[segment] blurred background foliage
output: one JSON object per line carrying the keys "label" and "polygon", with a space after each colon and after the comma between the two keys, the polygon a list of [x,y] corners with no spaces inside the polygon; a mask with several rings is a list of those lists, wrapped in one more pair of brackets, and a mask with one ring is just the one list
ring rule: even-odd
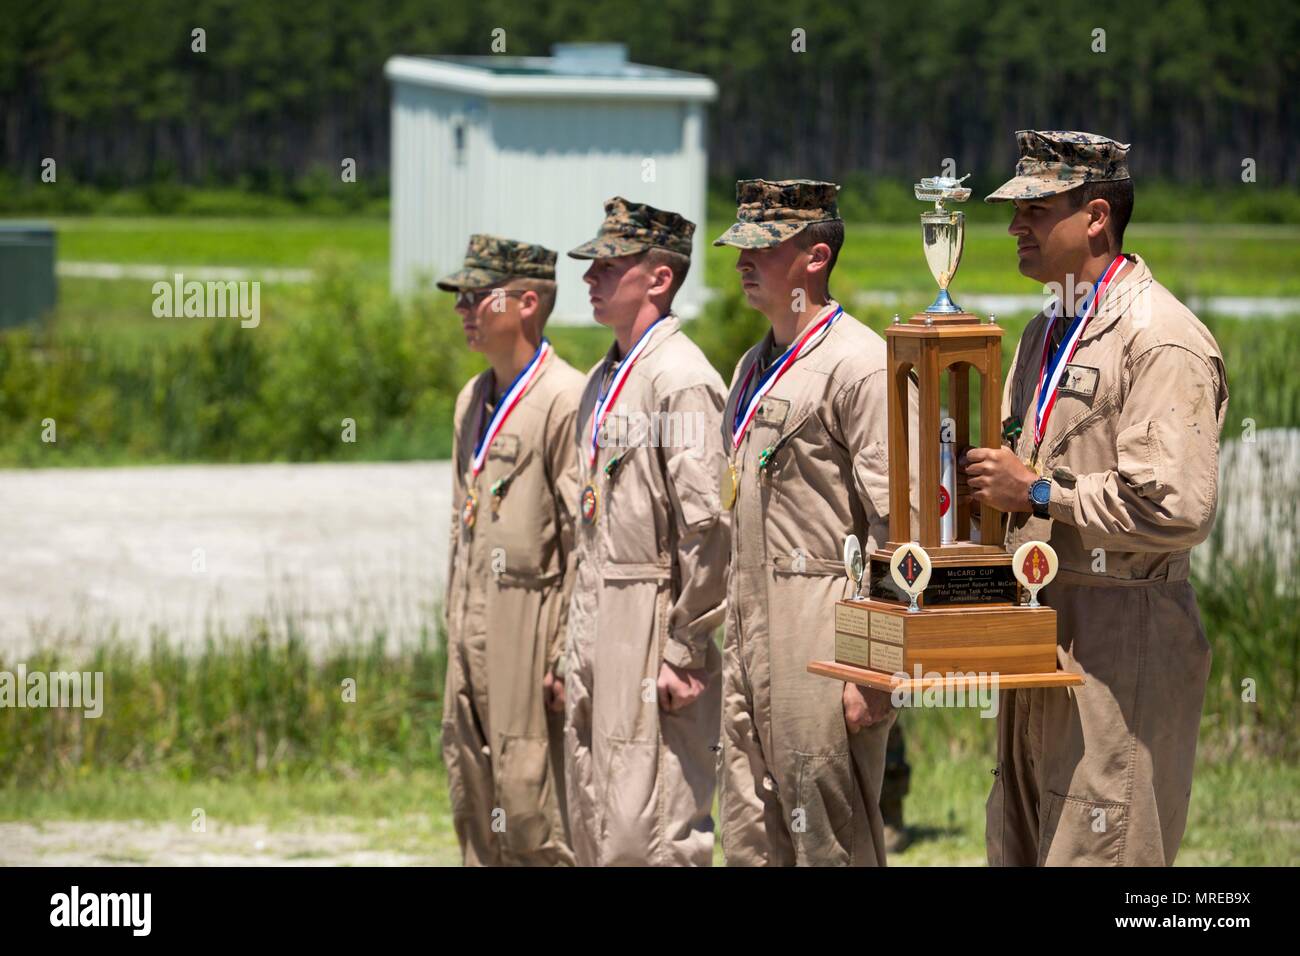
{"label": "blurred background foliage", "polygon": [[[1143,5],[1141,17],[1124,3],[1023,7],[994,0],[860,0],[795,8],[780,0],[667,0],[631,5],[619,0],[556,0],[540,6],[512,0],[399,0],[378,6],[330,0],[307,4],[228,0],[138,0],[129,16],[96,0],[33,4],[3,0],[0,35],[0,203],[6,211],[273,214],[296,208],[322,213],[382,210],[387,192],[389,107],[383,63],[392,54],[488,54],[494,29],[505,29],[508,55],[547,55],[555,41],[625,41],[632,61],[707,74],[719,83],[720,97],[710,110],[710,175],[724,203],[735,178],[809,176],[845,182],[849,219],[912,219],[911,196],[897,189],[949,157],[981,187],[1007,172],[1015,160],[1014,130],[1025,127],[1094,129],[1135,144],[1131,165],[1138,182],[1200,187],[1197,198],[1147,191],[1143,217],[1296,222],[1300,127],[1300,7],[1290,0],[1227,4],[1204,0],[1163,0]],[[59,160],[60,190],[36,190],[42,157]],[[344,155],[357,160],[356,188],[342,189],[337,170]],[[1247,157],[1257,163],[1257,190],[1236,190]],[[206,52],[191,51],[194,28],[206,30]],[[792,53],[793,31],[804,30],[806,53]],[[1105,52],[1095,52],[1097,29],[1105,31]]]}
{"label": "blurred background foliage", "polygon": [[[124,334],[118,323],[70,323],[55,319],[0,336],[0,465],[75,465],[195,461],[218,462],[427,459],[449,456],[451,412],[460,386],[484,367],[480,357],[465,350],[460,324],[447,295],[432,290],[397,301],[379,284],[360,279],[345,260],[325,261],[314,281],[301,287],[280,287],[257,329],[243,329],[237,319],[151,319],[156,323],[181,323],[166,335]],[[1300,355],[1300,315],[1273,319],[1231,318],[1203,315],[1226,357],[1232,402],[1223,438],[1238,436],[1248,415],[1259,429],[1300,427],[1300,380],[1294,374],[1295,356]],[[734,283],[727,282],[688,330],[727,382],[741,354],[767,332],[766,319],[747,307]],[[609,332],[595,324],[578,327],[552,326],[546,331],[560,355],[583,372],[599,361],[609,346]],[[858,283],[844,275],[849,311],[882,333],[897,308],[852,305]],[[1005,368],[1028,316],[1001,317]],[[43,441],[40,423],[47,417],[57,421],[57,443]],[[356,442],[340,441],[345,417],[356,422]]]}

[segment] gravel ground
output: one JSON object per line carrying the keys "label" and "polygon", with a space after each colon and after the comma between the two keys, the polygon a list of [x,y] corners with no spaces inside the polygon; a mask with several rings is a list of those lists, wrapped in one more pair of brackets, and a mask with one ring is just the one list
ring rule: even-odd
{"label": "gravel ground", "polygon": [[373,848],[373,840],[366,835],[318,827],[308,820],[292,829],[270,828],[263,825],[231,825],[209,824],[205,833],[194,833],[188,826],[126,821],[61,821],[36,824],[22,823],[0,823],[0,866],[334,866],[343,865],[368,866],[433,865],[450,862],[427,854]]}
{"label": "gravel ground", "polygon": [[24,657],[36,643],[66,647],[92,643],[114,630],[125,640],[146,640],[153,625],[184,641],[201,637],[207,621],[239,633],[250,616],[269,611],[297,611],[310,637],[326,635],[342,619],[386,622],[396,632],[410,631],[441,591],[445,575],[450,493],[449,462],[362,464],[225,465],[0,471],[0,657]]}

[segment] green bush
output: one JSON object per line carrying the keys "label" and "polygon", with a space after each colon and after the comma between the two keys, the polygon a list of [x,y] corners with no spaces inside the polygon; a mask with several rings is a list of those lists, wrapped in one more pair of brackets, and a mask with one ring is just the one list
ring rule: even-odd
{"label": "green bush", "polygon": [[[446,456],[450,451],[450,424],[455,395],[482,362],[466,350],[446,296],[417,296],[400,302],[355,279],[347,262],[323,262],[319,281],[255,328],[243,328],[237,319],[208,318],[200,335],[155,339],[119,337],[110,329],[81,326],[13,330],[0,338],[0,462],[15,465],[87,464],[126,461],[261,461],[372,460]],[[41,422],[50,417],[57,423],[57,443],[41,441]],[[344,419],[355,421],[355,442],[343,441]]]}

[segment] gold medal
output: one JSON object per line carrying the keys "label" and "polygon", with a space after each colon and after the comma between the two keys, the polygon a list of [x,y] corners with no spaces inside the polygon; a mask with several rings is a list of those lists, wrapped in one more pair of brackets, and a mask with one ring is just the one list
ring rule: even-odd
{"label": "gold medal", "polygon": [[464,529],[469,531],[474,526],[476,518],[477,502],[475,494],[472,491],[467,493],[461,511],[461,518]]}
{"label": "gold medal", "polygon": [[583,524],[590,526],[595,522],[598,513],[599,499],[598,492],[594,484],[590,483],[584,487],[580,497],[580,513]]}
{"label": "gold medal", "polygon": [[732,462],[728,460],[726,470],[721,472],[719,493],[722,507],[729,511],[734,505],[736,500],[738,487],[738,477]]}

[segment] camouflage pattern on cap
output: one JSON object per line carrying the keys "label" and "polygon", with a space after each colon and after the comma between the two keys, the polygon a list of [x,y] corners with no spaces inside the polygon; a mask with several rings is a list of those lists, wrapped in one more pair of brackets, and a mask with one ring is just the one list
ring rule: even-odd
{"label": "camouflage pattern on cap", "polygon": [[1103,136],[1084,132],[1021,130],[1016,133],[1020,156],[1015,177],[985,198],[986,202],[1035,199],[1059,194],[1089,182],[1116,181],[1130,179],[1127,163],[1129,144],[1122,144]]}
{"label": "camouflage pattern on cap", "polygon": [[485,234],[474,234],[470,238],[461,269],[439,280],[436,284],[438,288],[447,291],[457,291],[481,289],[509,279],[521,277],[554,280],[557,252],[541,246]]}
{"label": "camouflage pattern on cap", "polygon": [[605,202],[605,218],[597,237],[568,252],[568,256],[577,259],[600,259],[635,254],[654,247],[690,256],[695,224],[679,214],[658,209],[642,203],[632,203],[621,197],[615,197]]}
{"label": "camouflage pattern on cap", "polygon": [[836,195],[840,187],[834,183],[808,180],[770,181],[755,179],[736,182],[737,222],[712,243],[716,246],[726,245],[741,248],[766,248],[775,246],[799,233],[812,223],[839,220]]}

